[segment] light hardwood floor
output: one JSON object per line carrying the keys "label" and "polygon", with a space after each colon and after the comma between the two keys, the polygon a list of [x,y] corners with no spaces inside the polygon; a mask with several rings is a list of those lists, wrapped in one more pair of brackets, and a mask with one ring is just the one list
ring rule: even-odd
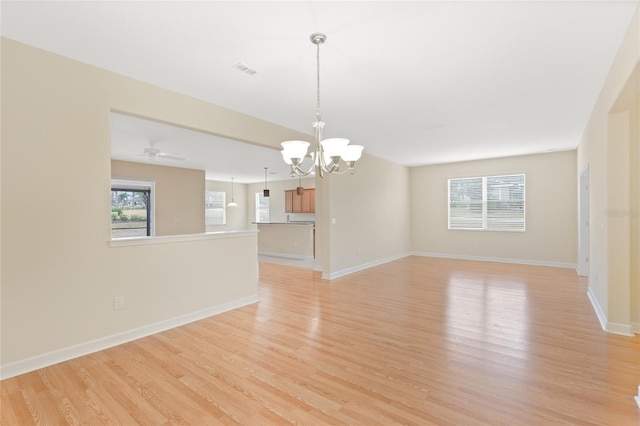
{"label": "light hardwood floor", "polygon": [[557,424],[639,425],[639,410],[633,399],[640,384],[640,336],[630,337],[605,334],[600,328],[586,295],[586,281],[567,269],[416,257],[410,257],[328,282],[309,269],[263,263],[260,267],[259,303],[1,382],[1,425],[50,424],[228,424],[389,425],[393,424],[520,425]]}

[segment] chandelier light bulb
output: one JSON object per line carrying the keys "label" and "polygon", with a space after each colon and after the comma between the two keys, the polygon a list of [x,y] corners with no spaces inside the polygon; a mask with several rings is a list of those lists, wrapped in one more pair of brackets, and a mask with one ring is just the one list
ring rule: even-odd
{"label": "chandelier light bulb", "polygon": [[362,145],[348,145],[343,152],[341,156],[345,162],[354,162],[358,160],[361,156],[362,152],[364,148]]}
{"label": "chandelier light bulb", "polygon": [[308,148],[311,143],[304,141],[288,141],[286,142],[282,142],[281,144],[283,148],[282,153],[284,160],[287,164],[296,164],[294,159],[297,159],[299,164],[307,153]]}
{"label": "chandelier light bulb", "polygon": [[331,158],[336,157],[341,157],[348,144],[349,144],[349,140],[344,138],[329,138],[331,139],[326,139],[321,142],[322,147],[326,156]]}

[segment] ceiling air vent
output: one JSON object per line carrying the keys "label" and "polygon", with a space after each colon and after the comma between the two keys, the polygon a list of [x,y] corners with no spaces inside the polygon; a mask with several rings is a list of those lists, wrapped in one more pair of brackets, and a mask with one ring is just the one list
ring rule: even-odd
{"label": "ceiling air vent", "polygon": [[236,69],[248,75],[253,75],[257,73],[257,70],[254,69],[241,62],[235,64],[232,68]]}

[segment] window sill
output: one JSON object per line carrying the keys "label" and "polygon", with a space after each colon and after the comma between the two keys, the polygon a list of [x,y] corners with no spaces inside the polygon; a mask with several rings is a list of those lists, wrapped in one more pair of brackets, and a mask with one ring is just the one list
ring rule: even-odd
{"label": "window sill", "polygon": [[245,231],[231,231],[209,232],[201,234],[178,235],[168,236],[146,237],[133,237],[109,240],[109,247],[135,246],[142,245],[160,244],[180,242],[206,240],[210,240],[228,238],[234,238],[257,235],[258,230],[247,230]]}

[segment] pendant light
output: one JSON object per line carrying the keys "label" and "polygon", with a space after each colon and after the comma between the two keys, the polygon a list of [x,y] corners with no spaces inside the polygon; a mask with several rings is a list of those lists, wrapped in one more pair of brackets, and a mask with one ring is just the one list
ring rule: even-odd
{"label": "pendant light", "polygon": [[232,197],[231,198],[231,202],[227,204],[227,207],[237,207],[238,204],[234,201],[234,179],[232,176],[231,181],[231,193]]}
{"label": "pendant light", "polygon": [[304,188],[302,186],[301,182],[301,178],[299,175],[299,183],[297,188],[296,189],[296,194],[300,196],[302,196],[304,193]]}
{"label": "pendant light", "polygon": [[267,187],[267,175],[268,167],[264,167],[265,173],[265,187],[263,191],[263,197],[269,197],[269,190]]}

